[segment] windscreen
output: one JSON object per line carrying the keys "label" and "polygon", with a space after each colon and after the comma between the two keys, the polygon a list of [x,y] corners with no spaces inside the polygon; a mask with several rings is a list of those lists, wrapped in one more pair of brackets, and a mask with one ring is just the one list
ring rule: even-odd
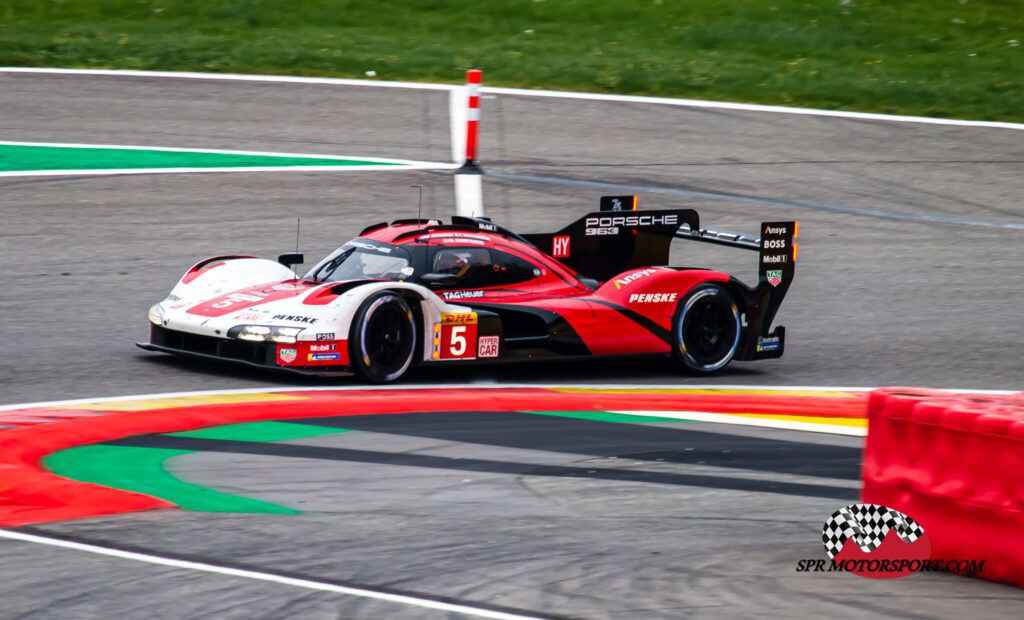
{"label": "windscreen", "polygon": [[364,279],[397,280],[409,279],[414,273],[408,255],[404,249],[393,246],[379,246],[358,242],[350,242],[337,251],[307,277],[320,282],[332,282]]}

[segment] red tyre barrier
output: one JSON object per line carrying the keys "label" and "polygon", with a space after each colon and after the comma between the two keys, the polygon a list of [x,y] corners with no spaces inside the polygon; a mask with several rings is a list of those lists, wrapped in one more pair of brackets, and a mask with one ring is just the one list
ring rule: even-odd
{"label": "red tyre barrier", "polygon": [[979,577],[1024,586],[1024,393],[1007,395],[968,395],[902,388],[889,388],[872,392],[868,401],[868,430],[863,459],[863,502],[886,505],[909,515],[923,526],[931,540],[934,559],[986,560]]}

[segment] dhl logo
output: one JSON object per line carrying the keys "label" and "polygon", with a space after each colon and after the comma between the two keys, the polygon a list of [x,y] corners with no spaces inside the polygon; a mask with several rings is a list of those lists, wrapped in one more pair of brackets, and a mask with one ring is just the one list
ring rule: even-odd
{"label": "dhl logo", "polygon": [[442,313],[442,325],[474,325],[478,323],[477,313],[473,312],[467,313]]}

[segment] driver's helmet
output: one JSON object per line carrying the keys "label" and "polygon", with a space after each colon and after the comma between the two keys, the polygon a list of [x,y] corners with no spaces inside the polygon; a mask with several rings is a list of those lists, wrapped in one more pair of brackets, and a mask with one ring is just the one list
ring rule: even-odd
{"label": "driver's helmet", "polygon": [[434,271],[443,273],[452,272],[460,274],[470,267],[472,257],[471,252],[454,250],[445,250],[440,252],[435,260],[435,267]]}
{"label": "driver's helmet", "polygon": [[368,252],[355,252],[348,260],[350,268],[354,269],[364,276],[369,277],[373,275],[379,269],[379,263],[375,262],[376,257]]}

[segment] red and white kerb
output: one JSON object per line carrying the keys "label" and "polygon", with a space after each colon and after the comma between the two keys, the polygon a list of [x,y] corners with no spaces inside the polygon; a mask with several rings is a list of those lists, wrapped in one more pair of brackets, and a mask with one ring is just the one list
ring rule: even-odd
{"label": "red and white kerb", "polygon": [[477,155],[477,147],[478,125],[480,118],[480,89],[482,78],[482,70],[467,70],[467,84],[468,104],[467,117],[466,148],[465,155],[467,162],[475,162]]}

